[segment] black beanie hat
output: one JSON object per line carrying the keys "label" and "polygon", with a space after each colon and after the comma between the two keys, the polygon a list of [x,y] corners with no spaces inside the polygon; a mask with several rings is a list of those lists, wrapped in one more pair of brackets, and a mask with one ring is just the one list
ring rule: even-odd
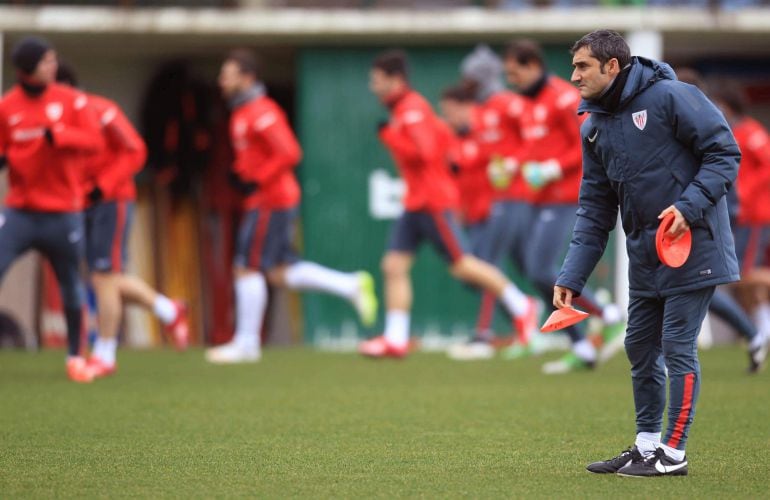
{"label": "black beanie hat", "polygon": [[14,65],[17,69],[28,75],[33,73],[47,51],[52,49],[51,43],[40,37],[32,36],[28,36],[19,41],[12,49],[11,57]]}

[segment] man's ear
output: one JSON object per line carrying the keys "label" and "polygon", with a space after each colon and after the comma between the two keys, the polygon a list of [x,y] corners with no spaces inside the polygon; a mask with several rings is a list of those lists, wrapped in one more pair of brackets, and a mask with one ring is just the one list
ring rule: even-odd
{"label": "man's ear", "polygon": [[617,58],[613,58],[608,61],[608,72],[614,76],[620,73],[621,69],[619,65],[619,62]]}

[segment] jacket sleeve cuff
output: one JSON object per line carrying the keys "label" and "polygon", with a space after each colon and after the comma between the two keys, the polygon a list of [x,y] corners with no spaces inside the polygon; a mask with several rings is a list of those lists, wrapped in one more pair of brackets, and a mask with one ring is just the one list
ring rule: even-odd
{"label": "jacket sleeve cuff", "polygon": [[561,276],[557,279],[556,286],[567,288],[573,291],[575,298],[581,295],[584,284],[578,282],[569,278]]}
{"label": "jacket sleeve cuff", "polygon": [[674,207],[682,214],[685,219],[690,225],[694,222],[702,218],[700,211],[693,207],[691,203],[683,201],[679,201],[674,203]]}

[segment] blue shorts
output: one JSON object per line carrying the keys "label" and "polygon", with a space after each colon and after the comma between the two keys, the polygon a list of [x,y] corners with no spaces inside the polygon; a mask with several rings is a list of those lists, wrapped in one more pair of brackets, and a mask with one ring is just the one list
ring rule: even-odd
{"label": "blue shorts", "polygon": [[292,244],[292,235],[297,214],[296,208],[282,210],[252,209],[244,214],[240,225],[234,261],[235,266],[256,270],[267,271],[279,266],[292,264],[298,261],[298,256]]}
{"label": "blue shorts", "polygon": [[739,263],[741,272],[744,273],[752,269],[763,265],[768,247],[770,246],[770,226],[762,225],[745,225],[739,224],[734,227],[734,234],[736,253]]}
{"label": "blue shorts", "polygon": [[133,219],[134,203],[127,201],[107,201],[98,203],[88,208],[85,213],[86,235],[86,255],[89,271],[94,272],[108,272],[121,273],[125,271],[125,265],[127,261],[127,244],[131,223]]}
{"label": "blue shorts", "polygon": [[413,254],[424,241],[428,240],[443,258],[452,263],[456,262],[465,254],[469,253],[466,241],[456,217],[452,211],[448,210],[441,212],[417,211],[406,211],[392,226],[387,250],[409,253]]}

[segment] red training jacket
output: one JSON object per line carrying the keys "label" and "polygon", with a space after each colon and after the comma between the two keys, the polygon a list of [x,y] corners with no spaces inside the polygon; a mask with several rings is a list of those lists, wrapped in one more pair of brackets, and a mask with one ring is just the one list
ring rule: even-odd
{"label": "red training jacket", "polygon": [[495,192],[489,180],[487,170],[490,159],[489,153],[474,132],[481,130],[481,108],[474,107],[471,119],[470,132],[462,137],[452,132],[450,147],[450,159],[459,169],[455,174],[455,181],[458,188],[462,221],[466,224],[473,224],[485,220],[489,215]]}
{"label": "red training jacket", "polygon": [[390,152],[398,169],[406,184],[405,208],[410,211],[424,210],[438,211],[457,207],[458,199],[457,189],[448,170],[447,155],[449,147],[449,137],[443,123],[434,113],[429,103],[419,93],[409,90],[396,99],[391,109],[391,117],[389,123],[380,130],[380,138]]}
{"label": "red training jacket", "polygon": [[770,224],[770,139],[766,130],[759,122],[751,118],[746,117],[733,126],[733,132],[742,154],[738,175],[737,185],[739,205],[738,221],[743,224]]}
{"label": "red training jacket", "polygon": [[[27,95],[18,84],[0,99],[0,154],[6,155],[9,168],[9,190],[5,204],[12,208],[44,212],[74,212],[82,210],[84,205],[84,179],[85,170],[84,153],[97,154],[104,148],[104,142],[97,119],[88,105],[88,97],[80,91],[58,84],[50,84],[41,95],[34,97]],[[45,137],[46,129],[50,130],[53,140],[51,144]]]}
{"label": "red training jacket", "polygon": [[549,76],[542,90],[533,99],[527,99],[527,106],[522,118],[522,135],[525,145],[521,159],[522,165],[528,161],[539,161],[556,160],[562,168],[562,178],[548,184],[534,194],[533,202],[540,204],[560,203],[577,205],[582,174],[582,158],[580,126],[587,115],[578,116],[577,109],[580,102],[579,91],[571,84],[555,76]]}
{"label": "red training jacket", "polygon": [[105,141],[106,147],[102,152],[89,161],[85,190],[86,195],[97,186],[102,190],[105,201],[131,201],[136,199],[136,189],[133,176],[143,168],[147,155],[147,149],[143,140],[117,104],[107,98],[92,94],[88,94],[89,104],[98,118]]}
{"label": "red training jacket", "polygon": [[243,199],[243,208],[247,210],[258,208],[263,209],[288,209],[298,205],[300,198],[300,188],[293,172],[303,156],[300,146],[290,127],[285,114],[275,101],[266,96],[260,96],[235,109],[230,119],[230,133],[235,155],[233,170],[242,180],[257,182],[259,186],[256,192]]}
{"label": "red training jacket", "polygon": [[[516,93],[506,90],[493,95],[479,106],[474,122],[473,133],[489,161],[511,159],[520,166],[520,158],[523,145],[521,133],[521,120],[526,104],[525,100]],[[519,176],[514,173],[510,183],[506,188],[498,190],[492,187],[494,199],[528,201],[533,197],[528,187],[520,181]]]}

